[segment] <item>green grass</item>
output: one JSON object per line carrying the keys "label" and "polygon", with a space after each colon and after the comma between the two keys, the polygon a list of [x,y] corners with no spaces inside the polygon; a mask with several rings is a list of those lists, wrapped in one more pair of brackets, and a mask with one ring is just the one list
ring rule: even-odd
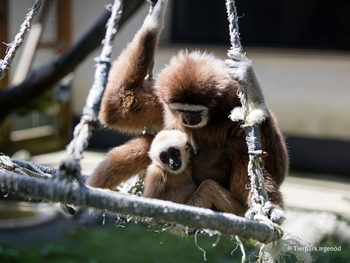
{"label": "green grass", "polygon": [[[19,262],[34,263],[48,262],[61,263],[75,263],[82,262],[87,263],[120,262],[124,263],[139,262],[150,262],[154,263],[159,262],[204,262],[203,256],[203,252],[197,248],[193,237],[185,238],[177,236],[164,232],[158,234],[144,225],[129,223],[123,228],[112,226],[103,226],[83,231],[68,232],[64,239],[56,243],[45,244],[40,242],[27,246],[9,246],[4,244],[0,245],[0,263],[15,263]],[[198,245],[206,250],[206,254],[207,262],[239,262],[242,254],[238,248],[232,257],[230,252],[237,247],[235,242],[222,237],[216,247],[211,246],[218,240],[216,236],[211,237],[202,235],[198,237]]]}
{"label": "green grass", "polygon": [[[81,262],[88,263],[119,262],[123,263],[140,262],[150,262],[154,263],[161,262],[204,262],[203,256],[203,252],[197,248],[193,237],[189,238],[182,238],[165,232],[158,234],[143,225],[137,224],[129,223],[123,228],[112,226],[102,226],[86,230],[72,231],[67,234],[64,239],[54,243],[47,244],[40,242],[24,246],[11,246],[3,244],[0,245],[0,263],[16,263],[20,262],[31,263],[53,262],[54,263],[77,263]],[[240,262],[242,254],[238,248],[231,256],[231,251],[237,247],[236,242],[222,237],[216,247],[211,246],[216,242],[218,237],[198,236],[198,245],[206,251],[207,262]],[[320,252],[313,254],[319,258],[316,262],[349,262],[350,256],[350,247],[344,243],[342,247],[342,252]],[[246,253],[250,256],[251,263],[255,261],[258,250],[250,243],[245,242]],[[326,246],[333,246],[340,241],[328,239],[321,245]],[[286,262],[295,262],[292,257]]]}
{"label": "green grass", "polygon": [[[350,262],[350,244],[345,242],[340,241],[338,238],[334,237],[328,237],[318,246],[315,247],[319,249],[317,250],[323,249],[323,251],[320,251],[314,252],[313,256],[317,257],[317,258],[316,262],[327,263],[336,263],[340,262],[342,263],[346,263]],[[334,248],[339,249],[339,246],[341,251],[325,251],[327,248],[330,249]]]}

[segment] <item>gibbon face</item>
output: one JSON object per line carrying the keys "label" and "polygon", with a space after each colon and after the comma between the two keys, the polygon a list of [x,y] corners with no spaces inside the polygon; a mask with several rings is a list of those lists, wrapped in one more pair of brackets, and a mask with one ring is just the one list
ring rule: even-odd
{"label": "gibbon face", "polygon": [[189,145],[187,137],[184,133],[174,130],[169,131],[167,130],[163,130],[157,134],[152,143],[149,155],[153,162],[157,163],[162,169],[171,173],[181,173],[187,168],[189,161],[190,156]]}
{"label": "gibbon face", "polygon": [[198,128],[202,127],[206,125],[208,120],[208,109],[206,106],[200,105],[177,103],[179,102],[175,103],[170,103],[169,106],[171,110],[171,111],[178,120],[180,122],[185,126],[193,128]]}
{"label": "gibbon face", "polygon": [[180,150],[175,147],[170,147],[165,151],[164,151],[159,154],[159,158],[162,163],[166,165],[168,165],[169,169],[173,171],[176,171],[180,169],[182,165],[181,157],[181,153]]}
{"label": "gibbon face", "polygon": [[207,53],[182,51],[175,57],[171,59],[170,64],[163,69],[157,77],[155,88],[156,94],[164,106],[166,123],[175,123],[192,128],[200,128],[205,126],[209,121],[209,117],[212,113],[210,111],[220,105],[220,102],[226,92],[228,87],[232,86],[232,79],[228,76],[224,62]]}

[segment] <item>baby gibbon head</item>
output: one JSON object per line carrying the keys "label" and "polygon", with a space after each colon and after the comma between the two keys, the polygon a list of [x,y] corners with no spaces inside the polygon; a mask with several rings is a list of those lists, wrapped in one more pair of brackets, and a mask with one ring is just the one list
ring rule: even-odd
{"label": "baby gibbon head", "polygon": [[153,140],[149,154],[153,162],[157,164],[164,170],[168,172],[173,173],[179,174],[183,172],[187,167],[189,163],[190,153],[188,140],[186,134],[182,132],[174,130],[164,130],[159,132]]}
{"label": "baby gibbon head", "polygon": [[226,99],[228,92],[232,96],[236,96],[237,87],[237,83],[232,80],[227,73],[225,63],[212,55],[207,53],[182,51],[177,56],[172,58],[169,65],[162,70],[157,77],[155,88],[158,97],[164,106],[166,121],[175,121],[187,127],[194,128],[200,128],[205,126],[209,122],[209,117],[216,113],[210,112],[217,108],[222,108],[222,101]]}

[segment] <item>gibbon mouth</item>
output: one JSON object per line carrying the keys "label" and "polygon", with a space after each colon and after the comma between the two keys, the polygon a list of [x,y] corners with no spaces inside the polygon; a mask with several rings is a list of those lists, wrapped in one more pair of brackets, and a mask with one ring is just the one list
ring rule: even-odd
{"label": "gibbon mouth", "polygon": [[169,169],[173,171],[176,171],[180,169],[182,164],[181,160],[179,159],[175,159],[175,160],[171,158],[169,158]]}

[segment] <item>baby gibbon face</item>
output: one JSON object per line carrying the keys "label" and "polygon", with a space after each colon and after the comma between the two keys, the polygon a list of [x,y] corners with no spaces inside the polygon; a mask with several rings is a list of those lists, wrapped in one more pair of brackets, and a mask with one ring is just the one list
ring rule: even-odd
{"label": "baby gibbon face", "polygon": [[168,165],[169,169],[173,171],[176,171],[180,169],[182,164],[180,150],[174,147],[170,147],[165,151],[161,152],[159,156],[160,160],[163,164]]}
{"label": "baby gibbon face", "polygon": [[185,134],[179,131],[173,130],[163,130],[157,134],[152,143],[150,151],[150,158],[160,167],[164,170],[173,173],[181,173],[187,168],[190,156],[189,145],[187,138]]}

